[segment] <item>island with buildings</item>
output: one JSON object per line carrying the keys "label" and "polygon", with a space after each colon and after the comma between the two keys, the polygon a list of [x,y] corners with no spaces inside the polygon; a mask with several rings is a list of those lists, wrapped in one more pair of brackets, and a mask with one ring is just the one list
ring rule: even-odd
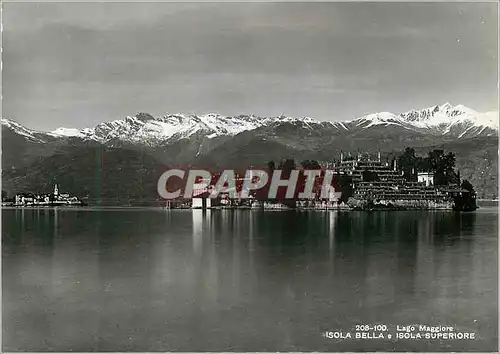
{"label": "island with buildings", "polygon": [[398,159],[394,159],[392,166],[387,162],[382,162],[379,155],[378,159],[374,160],[359,154],[357,159],[351,159],[346,161],[342,159],[338,167],[341,174],[348,175],[351,179],[352,193],[348,202],[349,206],[357,210],[388,209],[398,209],[402,210],[413,209],[441,209],[446,210],[459,209],[458,199],[470,192],[460,187],[460,182],[441,185],[436,185],[434,171],[423,171],[419,172],[413,167],[405,177],[405,171],[398,169]]}
{"label": "island with buildings", "polygon": [[[196,190],[190,204],[192,209],[252,209],[275,210],[446,210],[469,211],[477,209],[476,194],[472,185],[466,180],[461,180],[459,172],[454,170],[455,156],[451,153],[446,154],[441,150],[432,150],[427,157],[416,157],[413,149],[407,148],[404,153],[391,159],[382,160],[380,151],[375,159],[368,153],[358,153],[356,159],[350,154],[341,153],[339,161],[327,162],[308,161],[301,163],[300,169],[326,169],[335,171],[334,179],[336,187],[332,186],[326,198],[318,193],[314,199],[301,199],[296,196],[289,199],[281,197],[270,199],[266,197],[266,189],[261,193],[251,194],[247,199],[229,198],[230,193],[222,193],[216,198],[210,198],[210,187]],[[297,167],[291,159],[280,164],[279,169],[287,165]],[[275,163],[268,165],[271,173]]]}
{"label": "island with buildings", "polygon": [[60,193],[57,183],[55,184],[52,193],[42,194],[26,193],[28,192],[18,193],[12,198],[9,198],[2,196],[2,206],[21,207],[43,207],[66,206],[83,206],[84,202],[80,199],[67,193]]}

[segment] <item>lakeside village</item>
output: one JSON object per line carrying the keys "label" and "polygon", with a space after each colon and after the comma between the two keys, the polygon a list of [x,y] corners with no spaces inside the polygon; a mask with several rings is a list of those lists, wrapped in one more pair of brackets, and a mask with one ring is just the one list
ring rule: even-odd
{"label": "lakeside village", "polygon": [[82,206],[84,205],[83,201],[78,198],[67,193],[60,193],[57,183],[54,185],[53,193],[43,194],[21,193],[16,194],[14,197],[10,199],[2,196],[2,206],[23,207],[43,207],[66,206]]}
{"label": "lakeside village", "polygon": [[[341,151],[339,160],[331,162],[303,161],[298,167],[292,159],[282,161],[277,167],[272,160],[267,165],[267,174],[272,177],[274,170],[281,170],[281,180],[288,179],[292,170],[299,170],[299,181],[293,198],[286,196],[286,187],[279,187],[274,198],[269,198],[270,181],[260,189],[250,191],[248,198],[232,197],[229,191],[222,192],[215,198],[211,197],[211,192],[220,174],[213,174],[212,183],[208,186],[195,187],[191,198],[162,199],[155,204],[167,209],[251,209],[274,210],[447,210],[470,211],[477,209],[476,194],[472,185],[466,180],[461,180],[459,172],[454,170],[455,156],[450,152],[445,154],[443,150],[431,150],[426,157],[416,156],[414,149],[408,148],[396,158],[382,160],[380,151],[375,159],[368,153],[358,153],[356,157]],[[26,207],[81,206],[86,204],[79,198],[66,193],[60,193],[56,183],[52,193],[44,194],[19,193],[10,199],[2,194],[2,206]],[[321,175],[314,180],[313,198],[299,198],[299,190],[303,190],[307,177],[303,172],[307,170],[322,170]],[[332,182],[328,187],[326,193],[322,193],[322,180],[326,169],[333,172]],[[244,174],[236,174],[236,189],[240,192],[245,180]]]}
{"label": "lakeside village", "polygon": [[[472,211],[477,209],[476,194],[472,185],[466,180],[461,180],[459,171],[454,171],[455,159],[454,153],[445,154],[443,150],[432,150],[427,157],[416,157],[414,149],[408,148],[399,156],[391,160],[382,161],[380,151],[375,159],[369,154],[358,153],[357,157],[341,152],[339,161],[321,163],[314,161],[303,161],[299,167],[301,172],[305,170],[334,170],[333,184],[325,195],[321,193],[321,177],[317,178],[315,189],[316,193],[314,199],[300,199],[297,192],[293,198],[286,198],[284,189],[273,199],[268,197],[269,184],[259,190],[251,192],[248,198],[231,198],[229,192],[220,193],[216,198],[211,198],[210,193],[214,185],[195,189],[191,200],[166,201],[165,208],[222,209],[308,210],[445,210]],[[293,160],[285,160],[276,168],[282,171],[282,179],[286,179],[292,170],[297,168]],[[268,163],[268,174],[271,175],[275,168],[274,161]],[[245,179],[242,175],[236,177],[236,182],[240,187]]]}

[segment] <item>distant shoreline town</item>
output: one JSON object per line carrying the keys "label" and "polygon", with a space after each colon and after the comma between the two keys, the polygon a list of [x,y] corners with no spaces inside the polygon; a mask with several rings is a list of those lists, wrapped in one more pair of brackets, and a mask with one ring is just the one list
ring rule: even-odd
{"label": "distant shoreline town", "polygon": [[80,199],[67,193],[60,193],[57,183],[55,185],[52,193],[45,194],[21,193],[16,194],[12,199],[2,197],[2,206],[23,207],[42,207],[65,206],[82,206],[86,204]]}

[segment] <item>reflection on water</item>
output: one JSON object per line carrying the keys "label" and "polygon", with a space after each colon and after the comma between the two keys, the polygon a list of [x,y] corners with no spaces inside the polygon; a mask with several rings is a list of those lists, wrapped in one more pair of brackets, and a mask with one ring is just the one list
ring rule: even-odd
{"label": "reflection on water", "polygon": [[[497,214],[495,209],[482,209],[476,213],[424,212],[293,212],[217,211],[89,210],[18,209],[2,211],[3,303],[3,349],[7,351],[256,351],[455,350],[495,351],[497,340]],[[473,341],[342,341],[324,338],[321,333],[328,330],[349,331],[354,325],[368,323],[450,325],[461,331],[475,331],[480,339]]]}

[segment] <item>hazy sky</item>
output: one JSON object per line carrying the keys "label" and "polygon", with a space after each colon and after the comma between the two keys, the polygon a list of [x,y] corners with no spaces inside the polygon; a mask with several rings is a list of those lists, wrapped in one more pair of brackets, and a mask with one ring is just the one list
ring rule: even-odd
{"label": "hazy sky", "polygon": [[307,116],[323,120],[344,120],[379,111],[398,112],[445,103],[463,104],[480,111],[497,110],[497,52],[497,3],[486,3],[172,3],[3,3],[3,115],[35,129],[50,130],[59,127],[90,127],[98,123],[145,111],[156,116],[171,113],[204,113],[215,112],[225,115],[241,114]]}

